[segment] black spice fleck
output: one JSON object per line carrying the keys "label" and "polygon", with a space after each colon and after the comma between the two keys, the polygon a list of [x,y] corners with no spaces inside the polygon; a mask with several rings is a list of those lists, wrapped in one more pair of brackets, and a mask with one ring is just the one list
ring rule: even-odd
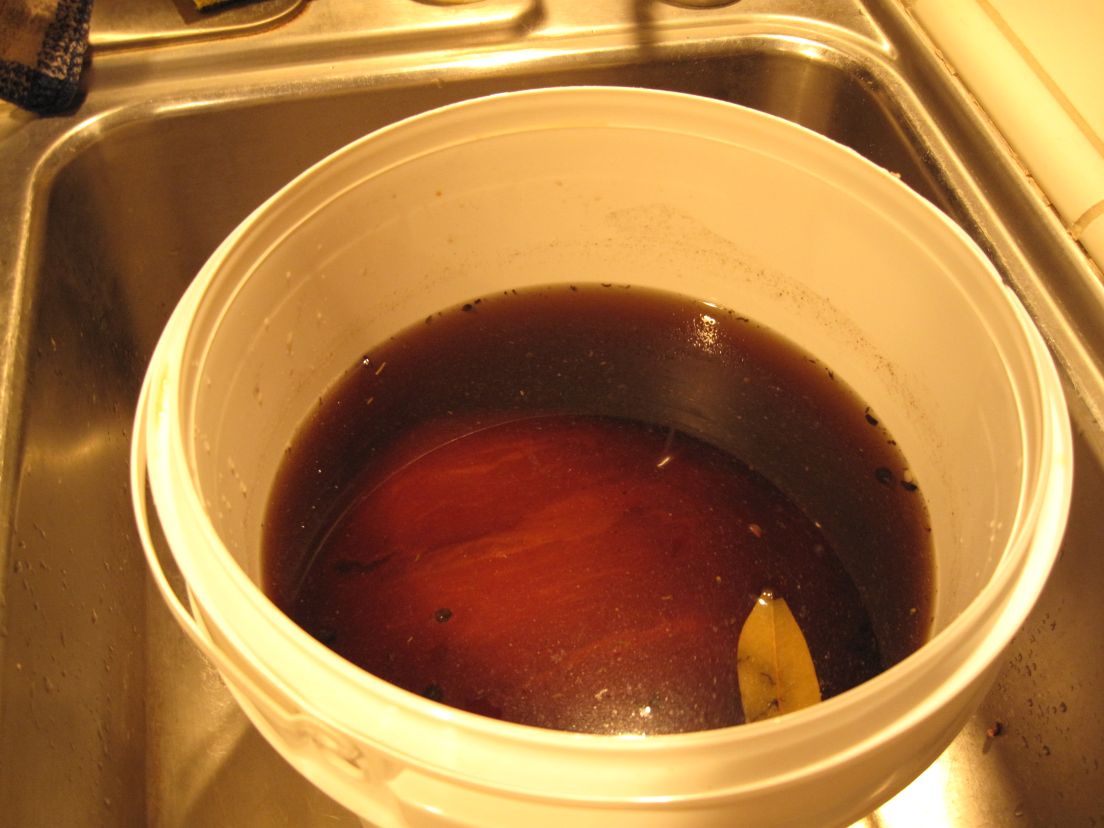
{"label": "black spice fleck", "polygon": [[918,487],[915,483],[906,480],[902,480],[901,485],[906,491],[913,492],[917,491]]}
{"label": "black spice fleck", "polygon": [[336,644],[338,636],[336,630],[329,628],[320,628],[314,631],[313,636],[320,643],[328,647],[332,647]]}
{"label": "black spice fleck", "polygon": [[879,423],[878,419],[871,414],[869,407],[865,412],[865,418],[868,423],[872,426],[877,426]]}
{"label": "black spice fleck", "polygon": [[474,311],[474,305],[471,303],[465,303],[462,307],[463,312],[470,312]]}
{"label": "black spice fleck", "polygon": [[430,684],[425,687],[422,693],[423,696],[433,701],[441,702],[443,698],[443,689],[437,684]]}
{"label": "black spice fleck", "polygon": [[874,473],[877,480],[884,485],[891,485],[894,481],[894,476],[891,470],[885,467],[878,467]]}
{"label": "black spice fleck", "polygon": [[434,617],[437,622],[442,623],[447,622],[453,615],[452,611],[448,608],[440,608],[435,613]]}

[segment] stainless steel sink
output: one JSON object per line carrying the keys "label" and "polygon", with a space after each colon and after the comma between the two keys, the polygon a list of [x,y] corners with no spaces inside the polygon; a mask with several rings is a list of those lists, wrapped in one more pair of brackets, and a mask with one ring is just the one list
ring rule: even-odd
{"label": "stainless steel sink", "polygon": [[1062,558],[1040,605],[1008,653],[1006,666],[981,712],[918,784],[865,821],[868,826],[1104,825],[1104,663],[1096,643],[1104,638],[1104,569],[1098,557],[1104,536],[1104,381],[1104,299],[1093,267],[901,6],[875,0],[747,0],[717,9],[682,8],[654,1],[489,0],[456,6],[389,0],[364,13],[359,2],[307,4],[281,25],[242,37],[135,41],[101,33],[86,101],[70,116],[24,122],[0,141],[0,217],[8,231],[0,241],[0,408],[0,596],[0,814],[7,825],[355,825],[357,820],[296,776],[247,723],[213,671],[177,629],[149,582],[132,523],[126,472],[133,405],[150,351],[177,297],[220,240],[261,201],[313,161],[372,129],[439,104],[498,91],[550,85],[617,84],[673,89],[747,104],[798,122],[852,147],[895,173],[953,217],[979,242],[1031,310],[1065,372],[1077,434],[1075,503]]}

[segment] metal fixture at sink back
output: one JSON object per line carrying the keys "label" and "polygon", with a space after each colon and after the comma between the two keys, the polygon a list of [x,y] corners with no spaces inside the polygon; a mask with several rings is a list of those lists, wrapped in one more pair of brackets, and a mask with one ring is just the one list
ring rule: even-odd
{"label": "metal fixture at sink back", "polygon": [[93,9],[91,43],[94,51],[141,46],[166,45],[183,40],[212,39],[253,33],[284,23],[301,8],[305,0],[260,0],[219,9],[216,13],[197,11],[190,0],[174,4],[158,4],[137,0],[96,0]]}
{"label": "metal fixture at sink back", "polygon": [[0,140],[0,257],[0,500],[4,524],[0,587],[0,808],[5,824],[128,825],[358,824],[289,769],[247,723],[217,677],[181,635],[151,590],[132,525],[126,477],[133,404],[154,342],[181,291],[219,242],[252,209],[312,162],[376,127],[441,104],[500,91],[549,85],[618,84],[672,89],[739,102],[794,121],[838,140],[894,172],[966,228],[1025,302],[1064,369],[1078,434],[1075,497],[1064,552],[1040,605],[1009,652],[1006,666],[981,711],[931,770],[866,824],[883,826],[1104,824],[1099,790],[1104,789],[1104,665],[1090,644],[1104,636],[1104,574],[1096,560],[1104,528],[1101,413],[1104,401],[1104,299],[1092,268],[899,3],[886,0],[745,0],[722,8],[690,9],[661,2],[496,0],[453,6],[390,0],[373,2],[307,3],[278,22],[232,38],[181,38],[168,47],[146,39],[121,49],[94,41],[88,96],[79,111],[67,117],[25,121]]}
{"label": "metal fixture at sink back", "polygon": [[709,8],[727,6],[739,1],[737,0],[664,0],[672,5],[690,8]]}

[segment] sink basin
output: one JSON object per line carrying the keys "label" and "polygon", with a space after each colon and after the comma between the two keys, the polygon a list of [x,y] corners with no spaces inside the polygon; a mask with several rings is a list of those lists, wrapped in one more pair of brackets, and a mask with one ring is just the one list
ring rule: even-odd
{"label": "sink basin", "polygon": [[0,218],[15,231],[0,242],[0,303],[5,319],[0,348],[0,502],[3,506],[0,642],[0,812],[11,825],[357,825],[357,820],[299,778],[250,726],[215,673],[180,632],[152,588],[133,526],[127,480],[132,411],[151,350],[177,298],[212,250],[255,206],[305,167],[372,129],[440,104],[501,91],[552,85],[613,84],[669,89],[738,102],[797,122],[849,146],[893,172],[960,223],[981,245],[1033,313],[1064,370],[1077,432],[1077,480],[1064,553],[1039,606],[1008,654],[1007,665],[981,711],[940,760],[916,784],[865,821],[870,826],[1103,824],[1104,668],[1093,644],[1104,636],[1104,570],[1095,561],[1104,531],[1104,435],[1101,431],[1104,301],[1092,267],[907,16],[895,4],[747,0],[723,9],[681,9],[656,3],[596,3],[584,11],[490,3],[494,20],[485,37],[474,37],[471,10],[455,33],[436,23],[386,46],[370,32],[342,38],[338,11],[309,10],[252,38],[114,51],[95,61],[90,93],[80,110],[65,117],[29,122],[0,142]]}

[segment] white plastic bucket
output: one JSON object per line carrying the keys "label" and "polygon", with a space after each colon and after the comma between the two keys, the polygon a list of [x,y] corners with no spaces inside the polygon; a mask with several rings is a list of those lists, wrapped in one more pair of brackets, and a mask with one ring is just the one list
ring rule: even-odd
{"label": "white plastic bucket", "polygon": [[[175,311],[152,360],[139,407],[132,458],[135,505],[153,572],[183,625],[216,663],[252,721],[291,764],[341,803],[379,826],[520,826],[842,825],[869,812],[913,779],[949,743],[984,694],[1004,648],[1035,602],[1058,551],[1071,493],[1071,445],[1062,390],[1045,346],[1014,296],[960,229],[889,174],[820,136],[764,114],[705,99],[643,90],[586,88],[524,92],[462,103],[407,120],[355,142],[304,173],[251,215],[212,256]],[[936,633],[917,653],[867,683],[812,708],[756,724],[698,733],[641,738],[570,734],[509,724],[448,708],[387,684],[340,659],[275,609],[258,587],[261,519],[283,448],[318,397],[367,347],[430,313],[506,288],[589,279],[663,288],[732,307],[796,341],[839,373],[888,423],[923,487],[932,519],[937,562]],[[189,592],[191,615],[169,588],[150,537],[145,491],[147,472],[157,514]]]}

